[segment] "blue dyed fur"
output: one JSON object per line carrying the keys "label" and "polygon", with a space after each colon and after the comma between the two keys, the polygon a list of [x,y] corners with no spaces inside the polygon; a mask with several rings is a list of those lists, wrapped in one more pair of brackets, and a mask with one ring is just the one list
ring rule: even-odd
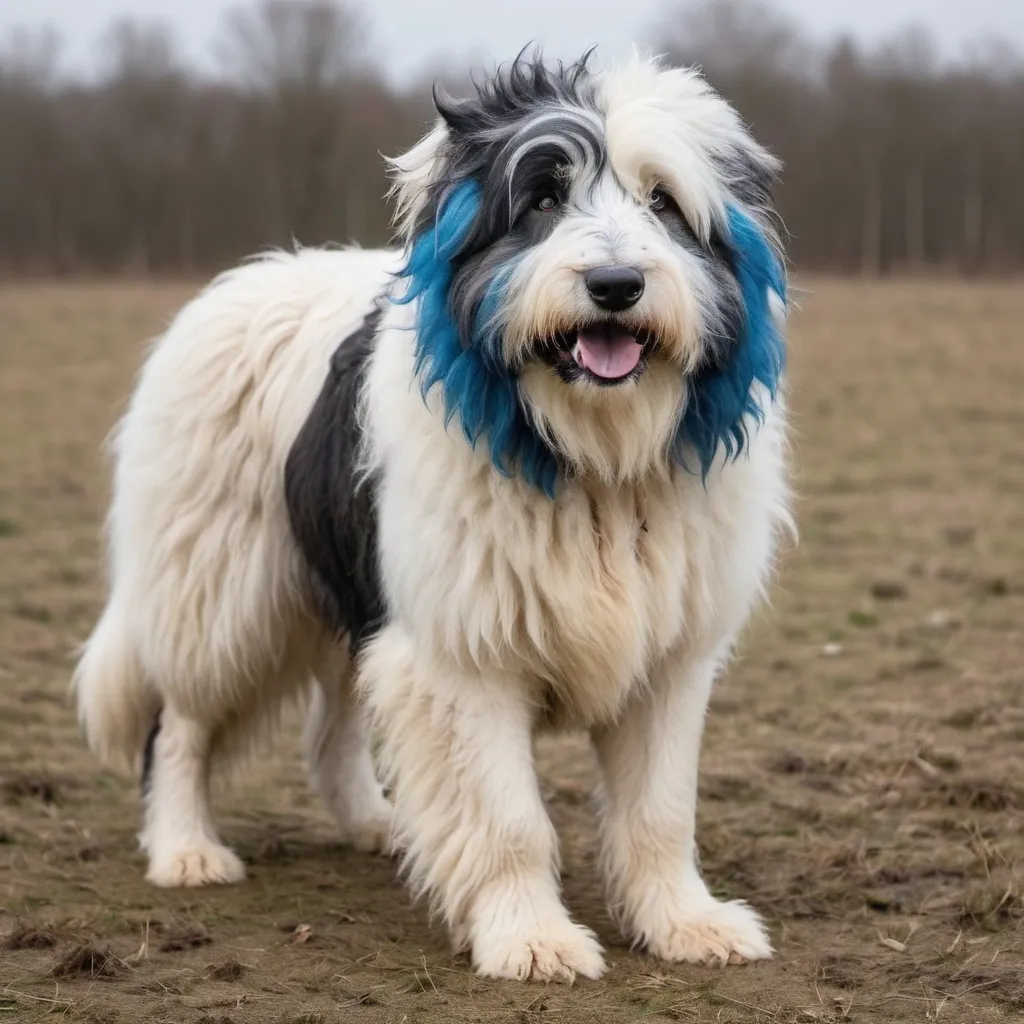
{"label": "blue dyed fur", "polygon": [[[537,434],[520,399],[517,378],[502,361],[500,308],[506,279],[512,268],[506,267],[496,275],[477,312],[471,337],[461,337],[448,305],[453,275],[453,262],[479,211],[480,193],[477,183],[467,180],[453,189],[441,206],[433,226],[416,239],[400,276],[408,281],[407,291],[396,302],[407,303],[419,298],[415,356],[415,367],[424,397],[435,385],[441,385],[447,424],[458,415],[466,441],[473,447],[484,436],[494,465],[504,476],[518,472],[550,497],[554,497],[560,471],[558,459]],[[735,205],[728,210],[728,232],[744,306],[743,328],[725,369],[700,375],[694,382],[677,435],[675,457],[683,465],[685,449],[692,448],[699,459],[702,477],[706,477],[720,445],[728,458],[738,458],[748,443],[748,421],[759,423],[765,414],[751,392],[754,381],[762,383],[774,399],[785,360],[784,343],[772,320],[766,290],[771,287],[785,300],[785,272],[757,222]]]}
{"label": "blue dyed fur", "polygon": [[517,380],[504,366],[501,356],[499,311],[504,274],[499,273],[484,297],[476,317],[472,337],[462,339],[447,304],[453,276],[452,263],[479,210],[479,189],[474,181],[461,183],[445,200],[431,229],[423,232],[415,242],[402,275],[411,283],[400,303],[419,298],[415,364],[424,396],[438,383],[442,388],[447,423],[458,415],[465,438],[472,447],[485,435],[493,465],[506,476],[518,471],[550,497],[554,497],[559,473],[558,460],[537,434],[520,399]]}
{"label": "blue dyed fur", "polygon": [[726,459],[736,459],[749,444],[748,429],[764,420],[764,412],[752,390],[756,381],[762,384],[774,401],[785,365],[785,344],[773,319],[769,305],[768,290],[773,290],[786,301],[786,284],[783,266],[759,225],[738,206],[732,205],[727,210],[728,242],[741,292],[743,311],[742,327],[725,368],[701,373],[692,383],[685,412],[680,424],[676,442],[676,458],[685,465],[685,448],[692,448],[698,457],[702,479],[706,479],[719,448],[724,449]]}

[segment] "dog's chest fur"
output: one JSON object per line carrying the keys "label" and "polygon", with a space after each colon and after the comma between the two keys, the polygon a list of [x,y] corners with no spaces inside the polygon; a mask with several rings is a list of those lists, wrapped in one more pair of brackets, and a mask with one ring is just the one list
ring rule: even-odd
{"label": "dog's chest fur", "polygon": [[551,723],[591,723],[612,717],[632,688],[646,677],[653,663],[681,637],[688,567],[681,521],[669,512],[677,503],[671,481],[661,481],[640,487],[614,487],[578,484],[569,486],[554,502],[508,487],[514,498],[494,507],[495,515],[512,518],[512,527],[500,525],[479,540],[479,594],[492,595],[475,616],[478,639],[503,665],[515,665],[541,687],[541,699]]}
{"label": "dog's chest fur", "polygon": [[384,331],[369,370],[365,430],[376,475],[381,580],[391,620],[404,627],[436,671],[505,674],[527,682],[557,722],[585,725],[613,718],[632,689],[646,680],[660,659],[680,644],[710,651],[749,610],[771,558],[777,526],[785,503],[781,455],[769,429],[748,458],[720,473],[707,485],[684,471],[619,486],[565,480],[554,501],[520,479],[500,476],[483,453],[470,448],[454,423],[446,430],[433,399],[426,403],[409,381],[408,332]]}
{"label": "dog's chest fur", "polygon": [[682,626],[687,565],[679,525],[666,516],[670,484],[651,489],[574,488],[554,502],[489,473],[470,480],[455,502],[438,499],[430,510],[417,503],[422,546],[418,555],[391,542],[409,511],[387,496],[382,507],[382,561],[386,588],[396,613],[439,661],[450,659],[464,668],[519,675],[535,686],[537,698],[555,718],[584,722],[603,720],[614,713],[632,686],[644,677],[652,661],[678,639]]}

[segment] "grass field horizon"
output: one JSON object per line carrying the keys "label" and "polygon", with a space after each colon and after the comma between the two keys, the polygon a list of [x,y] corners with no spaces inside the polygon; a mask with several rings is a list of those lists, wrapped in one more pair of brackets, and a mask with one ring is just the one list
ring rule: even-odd
{"label": "grass field horizon", "polygon": [[101,525],[111,481],[102,444],[128,399],[148,343],[202,281],[0,281],[0,932],[0,1019],[114,1024],[328,1024],[333,1021],[420,1022],[813,1021],[1014,1022],[1024,1014],[1024,396],[1024,282],[943,278],[869,281],[797,276],[790,345],[790,390],[799,546],[785,549],[770,606],[759,612],[712,701],[704,749],[698,834],[705,876],[716,893],[748,899],[766,917],[777,952],[772,962],[725,969],[667,965],[628,948],[606,916],[596,870],[590,752],[579,737],[545,738],[537,748],[547,799],[562,840],[566,897],[575,916],[595,929],[610,953],[607,977],[566,989],[479,980],[397,879],[395,862],[344,850],[334,841],[330,818],[306,784],[293,715],[273,748],[217,797],[223,833],[251,867],[243,886],[189,891],[156,891],[143,880],[137,779],[104,770],[83,745],[67,690],[74,649],[88,634],[104,602]]}

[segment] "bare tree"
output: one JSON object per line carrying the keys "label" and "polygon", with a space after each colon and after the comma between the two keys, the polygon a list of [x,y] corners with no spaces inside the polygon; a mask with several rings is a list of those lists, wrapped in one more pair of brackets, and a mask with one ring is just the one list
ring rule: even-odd
{"label": "bare tree", "polygon": [[271,93],[297,89],[308,92],[333,87],[366,71],[365,59],[367,31],[362,16],[352,9],[328,0],[264,0],[256,6],[238,7],[229,12],[219,49],[225,69],[242,85],[253,90]]}
{"label": "bare tree", "polygon": [[788,76],[801,78],[814,73],[817,55],[803,37],[794,21],[763,0],[693,0],[671,7],[657,26],[658,47],[682,62],[699,65],[717,77]]}
{"label": "bare tree", "polygon": [[62,41],[58,32],[51,26],[36,27],[14,26],[0,46],[0,83],[6,91],[18,88],[40,92],[50,92],[56,87],[58,80]]}
{"label": "bare tree", "polygon": [[104,78],[130,86],[140,83],[146,85],[178,76],[182,70],[175,39],[169,26],[161,22],[140,22],[127,18],[120,18],[113,23],[99,41],[101,73]]}

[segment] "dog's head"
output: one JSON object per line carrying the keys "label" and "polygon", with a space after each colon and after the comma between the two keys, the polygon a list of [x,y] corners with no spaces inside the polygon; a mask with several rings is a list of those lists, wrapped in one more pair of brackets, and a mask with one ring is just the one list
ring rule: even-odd
{"label": "dog's head", "polygon": [[437,385],[449,420],[457,418],[470,444],[485,439],[499,470],[522,473],[551,494],[561,472],[593,474],[610,481],[633,478],[678,462],[706,474],[718,453],[733,457],[743,450],[750,425],[774,396],[784,363],[778,321],[786,296],[781,251],[771,225],[771,189],[779,163],[751,138],[735,111],[692,69],[668,69],[640,56],[610,72],[591,72],[586,58],[571,66],[550,68],[522,56],[477,88],[475,99],[455,100],[434,92],[441,121],[415,148],[393,162],[398,225],[407,248],[405,301],[417,301],[417,368],[425,394]]}

